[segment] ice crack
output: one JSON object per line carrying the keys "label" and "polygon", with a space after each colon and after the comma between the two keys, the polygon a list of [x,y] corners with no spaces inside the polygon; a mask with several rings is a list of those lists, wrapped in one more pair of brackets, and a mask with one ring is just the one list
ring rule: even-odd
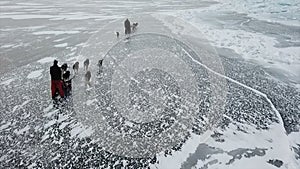
{"label": "ice crack", "polygon": [[260,95],[266,99],[269,104],[270,104],[272,109],[276,114],[278,116],[280,125],[284,126],[282,117],[278,111],[275,107],[271,100],[268,98],[266,94],[261,92],[242,83],[229,77],[219,73],[213,70],[204,64],[199,62],[189,55],[189,56],[192,60],[194,62],[202,66],[206,69],[214,74],[226,79],[226,80],[230,80],[229,81],[239,85],[245,88],[254,92],[259,95]]}

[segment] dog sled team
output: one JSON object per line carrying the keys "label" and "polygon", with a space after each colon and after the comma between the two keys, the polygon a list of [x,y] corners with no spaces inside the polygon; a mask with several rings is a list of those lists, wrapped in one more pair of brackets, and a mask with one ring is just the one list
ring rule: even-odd
{"label": "dog sled team", "polygon": [[[58,61],[54,60],[53,64],[54,65],[50,67],[51,85],[51,95],[53,100],[60,100],[68,98],[72,93],[72,79],[78,74],[79,68],[79,62],[75,62],[72,68],[74,73],[73,77],[71,77],[71,73],[68,69],[68,65],[65,63],[60,66],[58,65]],[[85,72],[84,79],[85,77],[85,85],[87,86],[91,86],[91,77],[92,75],[89,69],[90,60],[86,59],[83,63],[83,67]],[[127,18],[124,23],[125,31],[125,36],[128,38],[131,33],[137,30],[138,23],[134,23],[131,25],[129,20]],[[102,69],[103,59],[98,62],[99,70],[101,73]],[[119,38],[120,33],[116,31],[117,38]]]}
{"label": "dog sled team", "polygon": [[[72,95],[72,79],[78,74],[79,70],[79,62],[75,62],[72,68],[74,73],[73,77],[71,77],[71,73],[67,64],[67,63],[62,64],[59,68],[58,64],[58,60],[54,60],[53,64],[50,68],[51,84],[51,91],[52,99],[54,100],[58,100],[63,98],[65,99]],[[83,62],[83,66],[85,73],[84,77],[85,79],[85,85],[87,86],[91,86],[91,73],[88,68],[89,66],[89,59],[87,59]],[[102,64],[100,65],[99,66],[99,67],[103,67],[102,66],[103,59],[98,62]],[[60,96],[60,98],[56,97]]]}
{"label": "dog sled team", "polygon": [[[138,23],[136,22],[135,21],[132,25],[130,22],[128,18],[124,21],[125,35],[127,38],[128,38],[130,34],[135,32],[137,29]],[[120,33],[118,32],[116,32],[117,39],[118,38],[119,38]]]}

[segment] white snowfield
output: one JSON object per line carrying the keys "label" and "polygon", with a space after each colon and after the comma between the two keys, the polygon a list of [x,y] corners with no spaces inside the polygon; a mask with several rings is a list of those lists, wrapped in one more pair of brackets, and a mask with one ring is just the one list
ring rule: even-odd
{"label": "white snowfield", "polygon": [[[70,70],[76,61],[80,61],[79,74],[73,81],[74,97],[78,90],[85,87],[84,78],[83,61],[90,55],[90,70],[95,69],[96,63],[107,52],[96,49],[81,55],[82,49],[96,45],[89,41],[104,26],[120,18],[124,19],[133,14],[150,14],[158,18],[173,34],[194,36],[192,30],[186,25],[164,20],[163,14],[177,17],[197,28],[216,50],[224,62],[225,73],[221,73],[214,67],[195,59],[189,55],[193,64],[228,82],[230,90],[226,97],[233,100],[225,103],[232,104],[222,116],[223,124],[200,135],[189,129],[190,136],[181,146],[179,150],[171,150],[171,154],[163,151],[157,154],[153,165],[148,158],[144,162],[134,161],[138,164],[144,164],[152,169],[269,169],[300,169],[300,106],[295,104],[300,103],[300,0],[257,0],[171,1],[167,0],[149,1],[145,0],[135,1],[131,0],[111,1],[102,0],[80,1],[63,0],[58,2],[53,1],[24,0],[8,1],[2,0],[0,4],[0,144],[0,168],[43,168],[61,168],[74,166],[80,168],[106,168],[110,165],[122,168],[132,165],[128,159],[122,157],[119,159],[104,153],[94,136],[96,132],[95,128],[82,123],[75,117],[78,110],[62,112],[54,108],[50,96],[50,80],[49,69],[54,59],[59,60],[59,64],[68,63]],[[96,76],[96,72],[92,72],[92,86],[83,92],[87,94],[95,94],[95,86],[99,85]],[[87,98],[83,106],[92,107],[103,101],[99,98]],[[120,32],[120,39],[116,39],[110,46],[123,38],[123,22],[109,31]],[[140,20],[137,33],[157,25],[143,25],[143,20]],[[107,164],[98,164],[100,157],[106,160]],[[102,39],[98,41],[105,43],[107,39]],[[118,127],[114,127],[111,131],[117,131]],[[115,139],[107,141],[115,144]],[[103,121],[108,120],[103,115]],[[61,166],[54,166],[61,162]],[[232,97],[238,93],[237,97]],[[129,125],[134,125],[125,121]]]}
{"label": "white snowfield", "polygon": [[287,25],[300,26],[300,19],[299,21],[300,13],[299,15],[300,9],[300,5],[298,0],[279,0],[275,1],[271,0],[257,0],[259,1],[245,0],[242,1],[238,0],[229,0],[231,1],[223,0],[215,0],[221,3],[219,4],[216,9],[218,10],[231,11],[235,11],[239,13],[247,14],[251,17],[276,23],[282,23]]}

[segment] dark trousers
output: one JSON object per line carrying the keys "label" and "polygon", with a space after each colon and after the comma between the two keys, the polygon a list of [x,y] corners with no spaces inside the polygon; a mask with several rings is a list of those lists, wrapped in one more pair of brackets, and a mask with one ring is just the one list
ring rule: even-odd
{"label": "dark trousers", "polygon": [[125,33],[126,35],[131,33],[131,28],[125,28]]}

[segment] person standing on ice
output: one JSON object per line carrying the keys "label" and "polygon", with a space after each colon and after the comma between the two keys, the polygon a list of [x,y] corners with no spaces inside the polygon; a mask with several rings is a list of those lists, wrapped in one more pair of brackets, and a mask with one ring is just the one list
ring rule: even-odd
{"label": "person standing on ice", "polygon": [[58,90],[59,94],[61,97],[62,98],[64,98],[63,84],[62,79],[62,71],[60,67],[58,65],[58,61],[56,60],[54,60],[53,66],[50,67],[51,83],[51,89],[52,99],[55,99],[55,95],[57,90]]}
{"label": "person standing on ice", "polygon": [[125,31],[125,35],[129,35],[131,32],[131,28],[130,21],[127,19],[129,18],[127,18],[124,23]]}

